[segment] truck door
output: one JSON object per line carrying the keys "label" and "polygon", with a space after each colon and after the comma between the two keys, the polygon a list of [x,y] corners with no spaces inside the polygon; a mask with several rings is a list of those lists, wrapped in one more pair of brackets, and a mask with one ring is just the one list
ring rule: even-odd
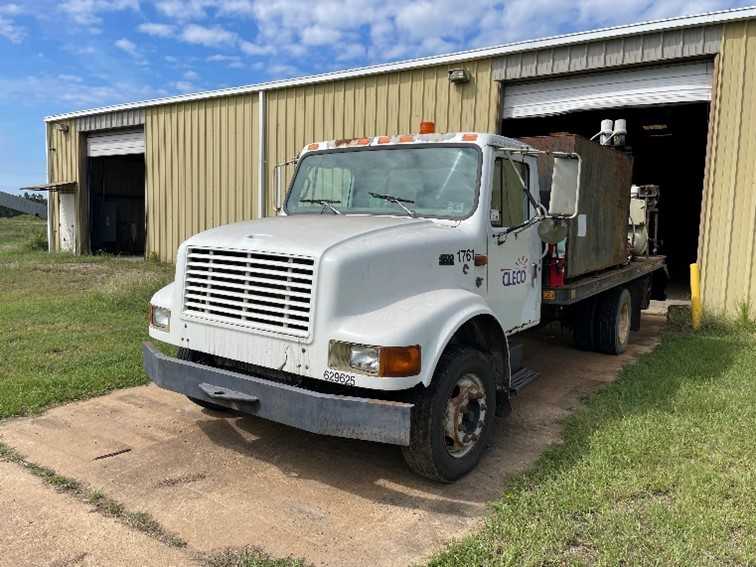
{"label": "truck door", "polygon": [[504,153],[496,152],[494,156],[490,210],[490,222],[488,244],[488,292],[490,305],[500,318],[507,333],[538,324],[540,317],[541,289],[541,260],[542,244],[537,232],[537,224],[511,232],[512,227],[516,227],[534,216],[536,212],[524,193],[519,179],[512,165],[517,168],[535,200],[539,202],[537,167],[535,159],[524,157],[512,157],[511,163]]}

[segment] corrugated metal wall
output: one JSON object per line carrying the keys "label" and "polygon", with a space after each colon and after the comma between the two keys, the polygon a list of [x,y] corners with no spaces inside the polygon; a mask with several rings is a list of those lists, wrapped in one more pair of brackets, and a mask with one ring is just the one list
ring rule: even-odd
{"label": "corrugated metal wall", "polygon": [[[268,212],[274,209],[273,171],[274,165],[290,159],[308,143],[325,140],[417,132],[422,120],[435,121],[437,131],[472,131],[497,132],[498,84],[492,80],[492,60],[482,60],[452,67],[465,67],[473,78],[468,84],[452,85],[448,79],[449,65],[272,91],[267,92],[267,177],[269,181]],[[294,168],[289,166],[287,173],[287,182]]]}
{"label": "corrugated metal wall", "polygon": [[82,117],[77,119],[77,126],[80,132],[88,131],[139,126],[144,125],[145,113],[144,109],[134,109],[125,111],[111,112]]}
{"label": "corrugated metal wall", "polygon": [[211,227],[252,218],[256,215],[258,140],[258,95],[253,94],[224,98],[212,99],[148,108],[145,117],[145,149],[148,229],[147,238],[148,254],[157,254],[161,260],[173,261],[179,244],[190,236]]}
{"label": "corrugated metal wall", "polygon": [[713,102],[706,181],[702,211],[699,256],[702,272],[702,294],[705,307],[711,312],[735,314],[740,304],[750,302],[752,316],[756,307],[756,95],[756,21],[729,24],[725,30],[717,69],[715,97]]}
{"label": "corrugated metal wall", "polygon": [[[69,120],[47,125],[48,139],[48,172],[49,182],[56,182],[73,181],[77,183],[76,196],[77,211],[81,210],[80,204],[81,192],[79,185],[80,157],[80,134],[75,120]],[[59,215],[59,201],[57,192],[51,192],[49,196],[51,204],[52,240],[52,249],[57,251],[60,247],[58,227]],[[57,128],[56,125],[68,125],[68,131],[64,132]],[[80,251],[80,240],[77,236],[76,248]]]}
{"label": "corrugated metal wall", "polygon": [[515,80],[570,73],[590,71],[615,67],[654,63],[685,58],[699,57],[716,54],[721,46],[722,26],[717,24],[681,30],[668,30],[573,45],[568,45],[510,54],[494,60],[494,80]]}

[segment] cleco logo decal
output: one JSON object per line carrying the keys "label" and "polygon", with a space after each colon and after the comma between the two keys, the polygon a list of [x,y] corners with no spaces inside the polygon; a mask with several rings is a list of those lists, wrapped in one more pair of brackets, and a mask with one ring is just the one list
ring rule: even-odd
{"label": "cleco logo decal", "polygon": [[527,270],[528,258],[524,256],[517,259],[513,268],[502,268],[502,283],[504,287],[508,287],[523,284],[527,282]]}

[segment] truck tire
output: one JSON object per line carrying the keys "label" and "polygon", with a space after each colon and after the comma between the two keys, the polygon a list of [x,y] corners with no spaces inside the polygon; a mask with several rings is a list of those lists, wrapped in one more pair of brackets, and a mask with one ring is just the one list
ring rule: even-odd
{"label": "truck tire", "polygon": [[632,297],[630,291],[626,288],[618,288],[599,296],[596,315],[596,333],[597,351],[602,353],[619,355],[624,352],[629,341],[631,327],[632,309]]}
{"label": "truck tire", "polygon": [[593,298],[589,298],[577,304],[575,308],[573,326],[573,334],[576,347],[580,350],[589,351],[595,351],[597,348],[597,327],[596,323],[597,301]]}
{"label": "truck tire", "polygon": [[489,358],[479,351],[468,347],[451,347],[442,355],[430,385],[418,398],[413,409],[410,446],[402,449],[405,460],[411,470],[420,475],[433,480],[448,483],[455,481],[470,471],[477,465],[493,434],[496,397],[495,378]]}
{"label": "truck tire", "polygon": [[[204,364],[209,364],[208,355],[182,347],[177,350],[177,359]],[[188,399],[197,405],[211,411],[226,413],[233,411],[229,408],[200,399],[189,396],[187,396]]]}

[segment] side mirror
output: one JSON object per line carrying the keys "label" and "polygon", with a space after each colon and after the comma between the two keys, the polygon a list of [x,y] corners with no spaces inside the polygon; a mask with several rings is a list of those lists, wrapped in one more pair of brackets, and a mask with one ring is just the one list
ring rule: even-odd
{"label": "side mirror", "polygon": [[565,218],[574,218],[578,213],[580,172],[581,164],[578,156],[572,157],[554,157],[553,172],[549,211],[549,216]]}

